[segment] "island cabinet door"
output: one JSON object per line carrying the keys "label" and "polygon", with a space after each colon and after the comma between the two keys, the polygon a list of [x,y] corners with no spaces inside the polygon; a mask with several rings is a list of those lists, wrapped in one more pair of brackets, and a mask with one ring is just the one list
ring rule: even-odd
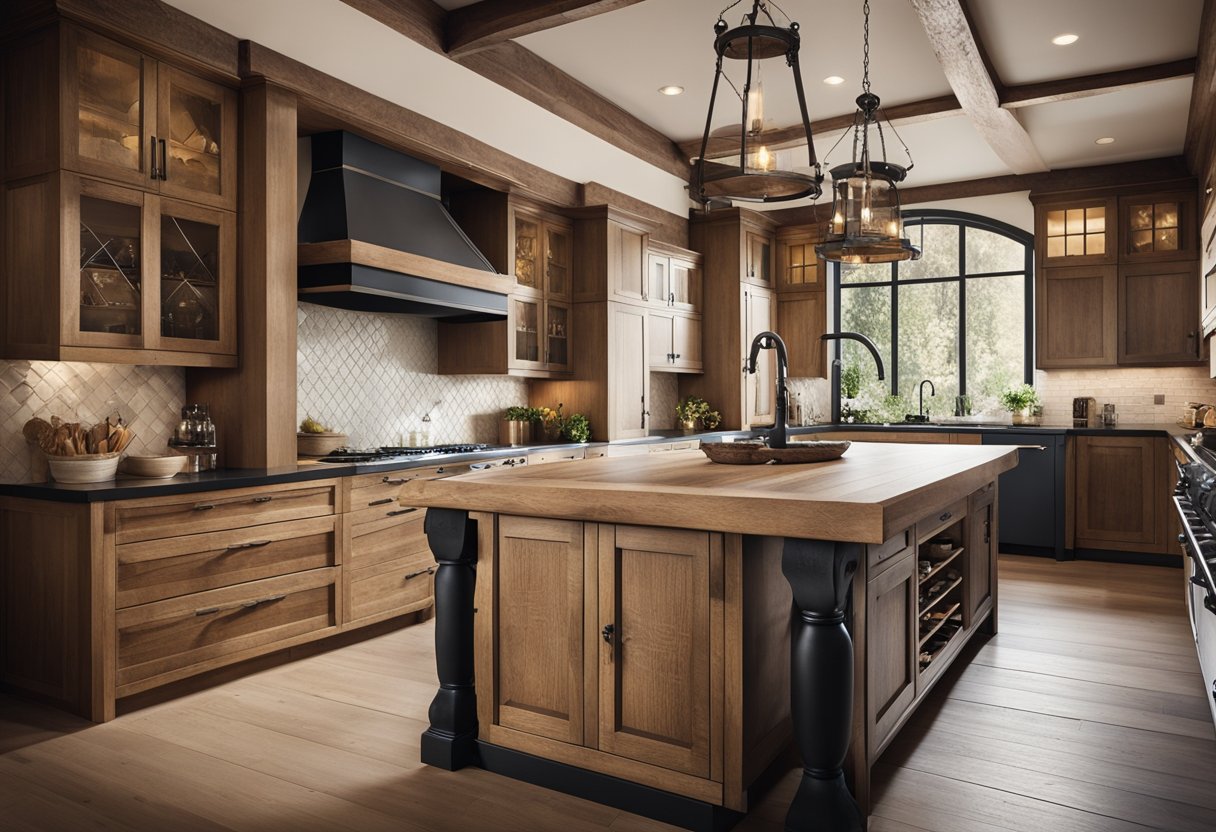
{"label": "island cabinet door", "polygon": [[721,608],[722,537],[704,532],[620,526],[601,526],[599,542],[599,609],[601,624],[599,686],[599,748],[605,752],[705,778],[721,777],[720,767],[711,767],[712,673],[722,649],[722,618],[710,610]]}
{"label": "island cabinet door", "polygon": [[973,493],[969,499],[967,526],[966,556],[968,560],[967,577],[968,584],[966,626],[974,626],[990,599],[996,552],[995,483]]}
{"label": "island cabinet door", "polygon": [[916,559],[914,551],[909,551],[867,583],[866,598],[866,705],[868,744],[871,757],[880,753],[914,700],[917,669],[918,634],[916,620],[917,588]]}
{"label": "island cabinet door", "polygon": [[[478,599],[478,642],[491,639],[493,725],[580,745],[583,741],[584,670],[583,665],[584,554],[583,523],[537,518],[501,516],[498,522],[497,544],[488,569],[491,590],[490,609]],[[478,570],[481,582],[486,565],[483,561]],[[484,695],[479,677],[478,698]]]}

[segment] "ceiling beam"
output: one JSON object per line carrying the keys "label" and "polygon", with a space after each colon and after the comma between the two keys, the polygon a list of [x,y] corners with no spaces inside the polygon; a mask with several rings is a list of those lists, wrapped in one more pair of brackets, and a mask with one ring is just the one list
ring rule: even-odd
{"label": "ceiling beam", "polygon": [[[948,95],[881,108],[882,112],[889,121],[902,124],[922,122],[959,114],[962,108],[954,95]],[[805,145],[805,136],[802,125],[763,131],[760,137],[760,142],[771,150]],[[847,129],[853,125],[855,111],[812,122],[813,138]],[[709,146],[710,155],[739,151],[739,140],[732,136],[712,139]],[[690,161],[700,156],[702,139],[679,142],[679,149]]]}
{"label": "ceiling beam", "polygon": [[444,53],[444,22],[446,14],[444,9],[431,0],[341,0],[346,4],[416,42],[436,52]]}
{"label": "ceiling beam", "polygon": [[1026,131],[1011,111],[1002,108],[996,84],[985,65],[984,55],[973,32],[960,0],[911,0],[940,65],[963,109],[980,135],[998,157],[1016,174],[1042,172],[1048,169]]}
{"label": "ceiling beam", "polygon": [[445,25],[445,47],[449,55],[456,57],[469,54],[505,41],[633,5],[640,0],[521,0],[483,0],[447,13]]}
{"label": "ceiling beam", "polygon": [[1189,110],[1184,149],[1184,153],[1192,171],[1198,176],[1205,187],[1213,185],[1216,180],[1216,0],[1205,0],[1199,30],[1199,50]]}
{"label": "ceiling beam", "polygon": [[1123,89],[1194,75],[1197,61],[1194,57],[1176,61],[1128,69],[1036,83],[1005,87],[1000,101],[1002,108],[1011,109],[1101,95]]}

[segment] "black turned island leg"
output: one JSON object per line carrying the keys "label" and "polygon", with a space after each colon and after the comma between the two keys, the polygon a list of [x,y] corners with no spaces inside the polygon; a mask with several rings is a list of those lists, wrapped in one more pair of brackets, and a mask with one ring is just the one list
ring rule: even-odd
{"label": "black turned island leg", "polygon": [[786,832],[858,832],[865,828],[864,817],[846,785],[842,768],[849,746],[852,722],[853,682],[853,643],[844,623],[846,602],[860,555],[861,545],[785,538],[781,568],[792,589],[795,607],[791,627],[791,711],[797,745],[803,762],[803,775],[785,822]]}
{"label": "black turned island leg", "polygon": [[429,509],[425,518],[424,527],[430,548],[438,564],[434,580],[436,661],[440,687],[429,708],[430,727],[421,736],[421,761],[425,764],[453,771],[475,762],[477,729],[473,642],[475,567],[477,556],[476,522],[469,519],[467,510]]}

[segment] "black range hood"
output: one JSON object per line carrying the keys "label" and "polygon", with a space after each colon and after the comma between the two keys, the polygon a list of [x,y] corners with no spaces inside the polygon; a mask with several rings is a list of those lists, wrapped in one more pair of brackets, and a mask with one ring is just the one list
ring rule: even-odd
{"label": "black range hood", "polygon": [[312,175],[297,229],[300,247],[299,300],[361,311],[396,312],[460,321],[500,320],[506,317],[508,278],[499,275],[449,215],[440,198],[440,169],[342,130],[312,136]]}

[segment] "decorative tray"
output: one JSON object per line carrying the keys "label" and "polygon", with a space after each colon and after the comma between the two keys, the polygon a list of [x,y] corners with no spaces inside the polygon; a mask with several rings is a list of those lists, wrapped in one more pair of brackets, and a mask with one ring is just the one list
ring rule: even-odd
{"label": "decorative tray", "polygon": [[785,449],[775,449],[761,443],[749,442],[719,443],[701,443],[701,449],[712,462],[738,465],[776,463],[781,464],[796,464],[822,462],[840,458],[852,444],[848,441],[809,441],[795,443]]}

